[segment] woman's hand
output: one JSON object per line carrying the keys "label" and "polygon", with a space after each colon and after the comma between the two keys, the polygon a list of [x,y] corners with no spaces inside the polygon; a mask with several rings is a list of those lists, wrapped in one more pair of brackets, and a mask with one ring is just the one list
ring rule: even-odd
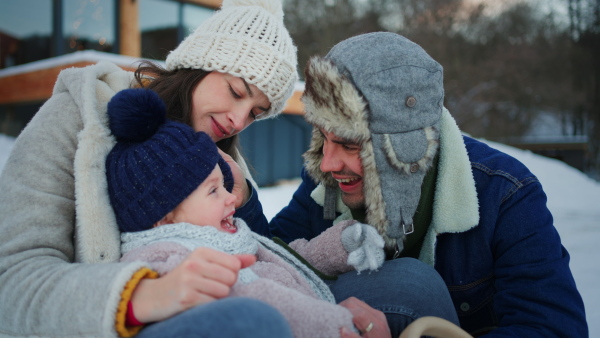
{"label": "woman's hand", "polygon": [[391,333],[385,315],[380,311],[374,309],[362,301],[354,297],[351,297],[338,304],[346,308],[352,313],[354,326],[361,332],[360,336],[349,328],[342,328],[340,333],[343,338],[376,337],[391,337]]}
{"label": "woman's hand", "polygon": [[250,192],[244,175],[238,163],[234,161],[232,157],[218,148],[219,153],[223,158],[229,165],[231,169],[234,180],[234,184],[232,192],[237,198],[235,207],[236,209],[240,207],[247,202],[250,196]]}
{"label": "woman's hand", "polygon": [[256,257],[252,255],[232,255],[208,248],[199,248],[192,252],[182,263],[167,274],[157,279],[142,279],[134,291],[131,299],[134,315],[141,323],[149,323],[163,320],[195,306],[228,296],[231,288],[237,280],[239,270],[249,266],[256,262]]}

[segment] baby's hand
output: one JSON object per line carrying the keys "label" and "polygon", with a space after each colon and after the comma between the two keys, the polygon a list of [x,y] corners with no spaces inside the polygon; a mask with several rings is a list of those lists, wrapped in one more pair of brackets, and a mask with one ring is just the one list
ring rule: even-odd
{"label": "baby's hand", "polygon": [[366,270],[377,270],[383,263],[385,258],[385,254],[383,249],[384,245],[384,240],[373,226],[357,222],[343,230],[341,239],[344,249],[349,253],[347,263],[355,268],[359,272]]}

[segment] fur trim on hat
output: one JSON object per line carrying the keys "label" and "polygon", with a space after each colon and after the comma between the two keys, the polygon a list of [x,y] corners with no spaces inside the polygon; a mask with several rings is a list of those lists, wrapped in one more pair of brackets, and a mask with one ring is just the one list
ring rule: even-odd
{"label": "fur trim on hat", "polygon": [[367,223],[375,227],[384,238],[388,247],[393,247],[396,243],[385,236],[387,224],[385,212],[385,203],[381,193],[379,176],[377,172],[370,132],[368,126],[367,104],[363,98],[350,81],[344,75],[340,74],[336,66],[329,60],[318,57],[312,57],[309,61],[305,71],[306,81],[305,91],[301,99],[305,106],[305,119],[313,125],[312,138],[309,149],[304,153],[305,167],[308,173],[316,182],[334,188],[339,195],[338,183],[332,178],[331,174],[322,172],[320,166],[323,156],[322,150],[324,141],[320,128],[339,137],[354,141],[361,145],[360,157],[363,165],[363,189],[367,203]]}

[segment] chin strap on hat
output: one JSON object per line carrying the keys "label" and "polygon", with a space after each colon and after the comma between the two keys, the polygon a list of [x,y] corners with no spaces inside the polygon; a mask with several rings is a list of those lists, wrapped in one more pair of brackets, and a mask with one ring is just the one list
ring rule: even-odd
{"label": "chin strap on hat", "polygon": [[336,210],[337,192],[335,188],[329,186],[325,186],[324,210],[324,214],[323,216],[325,220],[334,220],[336,217]]}

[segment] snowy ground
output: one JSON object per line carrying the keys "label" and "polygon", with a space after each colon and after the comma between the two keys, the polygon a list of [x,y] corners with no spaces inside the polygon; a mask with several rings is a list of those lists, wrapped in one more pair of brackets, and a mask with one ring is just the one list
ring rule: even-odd
{"label": "snowy ground", "polygon": [[[500,144],[485,141],[490,145],[515,157],[525,164],[540,179],[548,197],[548,205],[554,216],[556,226],[561,236],[564,245],[571,254],[571,267],[578,287],[584,299],[591,338],[600,337],[600,289],[596,284],[600,274],[600,264],[592,262],[600,260],[600,183],[589,178],[577,170],[559,161],[537,155]],[[261,188],[259,194],[267,219],[273,217],[290,200],[299,180],[293,180],[275,187]],[[14,139],[0,134],[0,171],[3,166],[13,145]]]}

